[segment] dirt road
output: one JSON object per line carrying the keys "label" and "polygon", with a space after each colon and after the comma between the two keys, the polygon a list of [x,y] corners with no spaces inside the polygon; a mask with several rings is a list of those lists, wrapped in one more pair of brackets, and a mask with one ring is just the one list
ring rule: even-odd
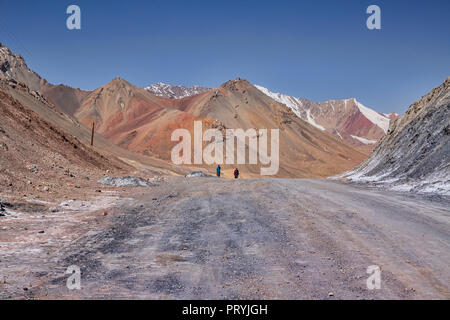
{"label": "dirt road", "polygon": [[[34,205],[33,209],[22,207],[22,213],[3,218],[0,233],[0,298],[63,298],[214,299],[409,299],[424,298],[450,299],[450,200],[383,191],[326,180],[300,180],[278,179],[233,180],[210,178],[170,178],[156,187],[127,190],[100,196],[94,201],[77,201],[60,205],[61,212],[48,214],[48,204]],[[67,290],[65,270],[70,264],[81,267],[81,290]],[[367,267],[376,264],[381,268],[381,290],[367,290]]]}

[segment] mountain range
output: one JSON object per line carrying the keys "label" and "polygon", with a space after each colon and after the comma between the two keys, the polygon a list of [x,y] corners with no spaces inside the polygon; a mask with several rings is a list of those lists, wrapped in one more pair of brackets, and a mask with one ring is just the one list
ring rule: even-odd
{"label": "mountain range", "polygon": [[363,105],[354,98],[342,100],[330,100],[320,103],[310,101],[304,98],[298,98],[278,93],[274,93],[267,89],[261,86],[255,85],[259,90],[277,101],[286,105],[300,118],[321,130],[331,133],[348,144],[361,148],[373,148],[378,141],[386,134],[391,120],[395,120],[398,116],[396,113],[386,114],[379,113]]}
{"label": "mountain range", "polygon": [[152,94],[157,96],[162,97],[173,99],[180,99],[195,95],[206,92],[212,90],[211,88],[206,88],[199,86],[194,86],[190,87],[173,85],[171,84],[158,83],[145,87],[145,89]]}
{"label": "mountain range", "polygon": [[[58,111],[88,129],[94,122],[96,132],[123,149],[136,153],[170,162],[170,152],[175,143],[170,140],[170,135],[176,128],[185,128],[192,132],[194,120],[202,120],[204,130],[214,127],[224,130],[235,128],[280,129],[280,168],[278,177],[325,177],[351,169],[366,158],[367,152],[355,148],[304,121],[292,112],[287,106],[272,99],[245,80],[239,79],[228,81],[215,89],[205,89],[203,93],[182,98],[162,97],[152,94],[148,90],[135,86],[123,79],[117,78],[92,92],[61,85],[52,85],[28,68],[23,58],[15,54],[5,47],[2,47],[2,77],[22,83],[33,92],[38,92],[46,102]],[[259,176],[259,165],[245,165],[241,167],[242,176]],[[234,167],[224,165],[225,174],[231,173]],[[248,151],[249,143],[245,145]],[[13,75],[18,75],[16,80]]]}
{"label": "mountain range", "polygon": [[[386,134],[391,120],[395,120],[399,115],[394,112],[387,114],[379,113],[365,106],[354,98],[341,100],[330,100],[320,103],[311,101],[305,98],[300,98],[272,92],[268,89],[258,85],[254,85],[256,88],[276,101],[289,107],[298,117],[319,129],[330,133],[349,144],[360,149],[372,149],[382,137]],[[180,99],[206,92],[214,89],[195,86],[190,88],[181,86],[159,83],[144,88],[151,93],[158,96],[171,99]]]}
{"label": "mountain range", "polygon": [[[22,105],[30,108],[46,121],[66,131],[84,143],[89,141],[89,128],[94,124],[99,141],[98,148],[128,165],[140,164],[150,170],[171,172],[177,174],[190,169],[174,166],[170,161],[170,152],[175,143],[170,140],[171,132],[181,127],[193,133],[193,121],[202,121],[203,129],[218,128],[223,132],[227,129],[241,128],[245,130],[253,128],[280,129],[280,169],[277,176],[306,178],[331,176],[345,172],[363,162],[375,147],[372,157],[362,165],[369,163],[374,155],[386,154],[388,148],[385,141],[392,138],[392,132],[398,132],[398,125],[412,115],[385,114],[379,113],[365,106],[356,99],[331,100],[320,103],[272,92],[268,89],[239,78],[225,82],[215,89],[195,86],[191,88],[160,83],[144,88],[136,86],[121,78],[117,78],[97,89],[91,91],[74,88],[64,85],[53,85],[28,68],[23,58],[4,46],[0,46],[0,78],[3,92]],[[240,165],[243,177],[259,177],[259,165]],[[230,175],[234,167],[224,165],[225,175]],[[449,142],[443,139],[444,155]],[[204,169],[213,171],[213,166],[201,165]],[[444,108],[441,120],[448,111]],[[247,152],[251,146],[246,142]]]}
{"label": "mountain range", "polygon": [[[171,132],[179,128],[187,129],[193,134],[194,119],[202,121],[204,130],[214,127],[224,130],[231,128],[241,128],[245,130],[253,128],[262,128],[266,129],[279,128],[282,132],[280,142],[280,167],[279,176],[288,177],[296,176],[300,177],[327,176],[331,173],[345,170],[364,160],[365,154],[341,142],[330,135],[319,130],[298,118],[290,109],[265,95],[245,80],[239,79],[226,82],[216,89],[181,99],[172,99],[159,97],[120,78],[117,78],[104,86],[92,92],[84,99],[74,115],[76,119],[87,126],[96,122],[96,131],[120,146],[129,150],[169,161],[172,147],[177,143],[171,141]],[[258,174],[260,167],[253,165],[246,165],[243,171],[244,175],[253,176]],[[225,173],[234,169],[230,166],[224,166]]]}

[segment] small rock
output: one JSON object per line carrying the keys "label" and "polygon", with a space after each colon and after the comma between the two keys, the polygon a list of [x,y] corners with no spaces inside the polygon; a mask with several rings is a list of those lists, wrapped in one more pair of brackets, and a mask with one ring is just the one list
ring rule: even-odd
{"label": "small rock", "polygon": [[195,171],[190,173],[185,176],[186,178],[203,177],[211,177],[211,175],[206,174],[200,171]]}
{"label": "small rock", "polygon": [[0,200],[0,206],[3,207],[12,207],[12,204],[9,202],[5,200],[1,199]]}
{"label": "small rock", "polygon": [[329,292],[328,295],[330,297],[334,296],[334,293],[333,292]]}
{"label": "small rock", "polygon": [[103,191],[99,190],[96,190],[97,193],[101,193]]}
{"label": "small rock", "polygon": [[37,233],[42,234],[46,233],[44,232],[46,231],[40,231]]}
{"label": "small rock", "polygon": [[109,214],[105,211],[103,214],[103,216],[107,216]]}
{"label": "small rock", "polygon": [[27,183],[28,185],[32,185],[32,181],[27,181]]}
{"label": "small rock", "polygon": [[53,213],[55,213],[59,212],[59,209],[56,207],[53,207],[49,208],[49,211]]}
{"label": "small rock", "polygon": [[157,186],[142,178],[128,176],[126,177],[110,177],[108,176],[98,181],[99,183],[110,186],[117,187],[148,187]]}
{"label": "small rock", "polygon": [[47,186],[45,186],[43,189],[44,192],[47,192],[51,189]]}
{"label": "small rock", "polygon": [[36,167],[32,167],[28,170],[32,173],[39,173],[39,171]]}
{"label": "small rock", "polygon": [[295,263],[302,266],[307,266],[308,264],[308,262],[307,261],[299,260],[295,260]]}

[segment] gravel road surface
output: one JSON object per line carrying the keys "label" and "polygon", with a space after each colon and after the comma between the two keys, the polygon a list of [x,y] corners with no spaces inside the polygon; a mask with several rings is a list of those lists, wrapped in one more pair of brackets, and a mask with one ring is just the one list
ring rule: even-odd
{"label": "gravel road surface", "polygon": [[[0,232],[0,298],[21,299],[115,298],[162,299],[450,299],[450,199],[443,197],[430,197],[380,190],[328,180],[263,179],[238,180],[207,178],[170,178],[156,186],[147,188],[120,189],[106,197],[102,195],[89,201],[60,204],[61,211],[48,214],[48,204],[20,207],[2,219],[3,228]],[[65,271],[72,264],[81,268],[81,290],[67,290]],[[368,290],[366,283],[369,276],[366,271],[372,264],[381,268],[381,290]]]}

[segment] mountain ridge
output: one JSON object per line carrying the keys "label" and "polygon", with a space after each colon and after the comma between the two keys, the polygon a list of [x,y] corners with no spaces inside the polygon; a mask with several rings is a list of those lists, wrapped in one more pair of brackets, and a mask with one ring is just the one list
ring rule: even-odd
{"label": "mountain ridge", "polygon": [[376,147],[370,157],[355,169],[341,176],[352,181],[374,183],[378,185],[390,187],[396,190],[428,193],[429,192],[450,195],[450,76],[440,86],[435,88],[429,93],[411,105],[405,114],[392,122],[387,134]]}
{"label": "mountain ridge", "polygon": [[[118,77],[103,86],[92,91],[84,91],[61,85],[56,86],[46,83],[40,88],[44,96],[64,114],[88,128],[94,123],[96,132],[122,148],[169,162],[171,149],[175,143],[170,140],[171,133],[178,128],[186,129],[192,134],[194,121],[202,121],[204,129],[215,127],[223,130],[236,128],[249,129],[280,129],[280,155],[281,165],[278,177],[324,177],[347,171],[364,160],[367,154],[357,150],[329,134],[318,129],[296,116],[287,106],[276,101],[263,93],[247,81],[239,78],[225,82],[217,88],[194,95],[178,99],[159,97]],[[243,165],[241,171],[243,176],[259,176],[260,165]],[[18,63],[24,72],[31,73],[25,64]],[[225,173],[233,168],[224,166]],[[250,145],[246,143],[247,152]]]}
{"label": "mountain ridge", "polygon": [[[327,133],[319,131],[294,115],[285,105],[280,104],[262,93],[247,81],[239,78],[224,83],[217,88],[200,94],[180,99],[168,99],[155,96],[123,80],[115,80],[91,93],[74,116],[87,126],[94,121],[98,131],[118,145],[130,150],[169,160],[171,148],[176,144],[169,139],[172,131],[178,128],[183,128],[193,133],[194,120],[202,121],[205,130],[214,126],[226,129],[240,128],[244,130],[256,128],[272,129],[279,128],[283,137],[280,142],[282,162],[279,176],[290,177],[302,177],[327,176],[332,173],[352,167],[364,159],[365,155],[342,143]],[[259,171],[259,166],[244,166],[246,173],[255,177]],[[225,171],[230,169],[225,166]]]}
{"label": "mountain ridge", "polygon": [[178,85],[167,84],[160,82],[143,88],[154,95],[165,98],[174,99],[181,99],[213,90],[212,88],[207,88],[195,85],[191,87],[189,87]]}
{"label": "mountain ridge", "polygon": [[336,136],[342,140],[354,146],[361,148],[372,148],[384,136],[388,129],[390,120],[395,119],[398,115],[394,113],[386,115],[377,112],[365,106],[354,98],[341,100],[328,100],[319,103],[310,101],[305,98],[300,98],[272,92],[268,89],[259,85],[255,85],[260,91],[279,102],[284,104],[288,107],[300,118],[321,130],[326,131]]}

